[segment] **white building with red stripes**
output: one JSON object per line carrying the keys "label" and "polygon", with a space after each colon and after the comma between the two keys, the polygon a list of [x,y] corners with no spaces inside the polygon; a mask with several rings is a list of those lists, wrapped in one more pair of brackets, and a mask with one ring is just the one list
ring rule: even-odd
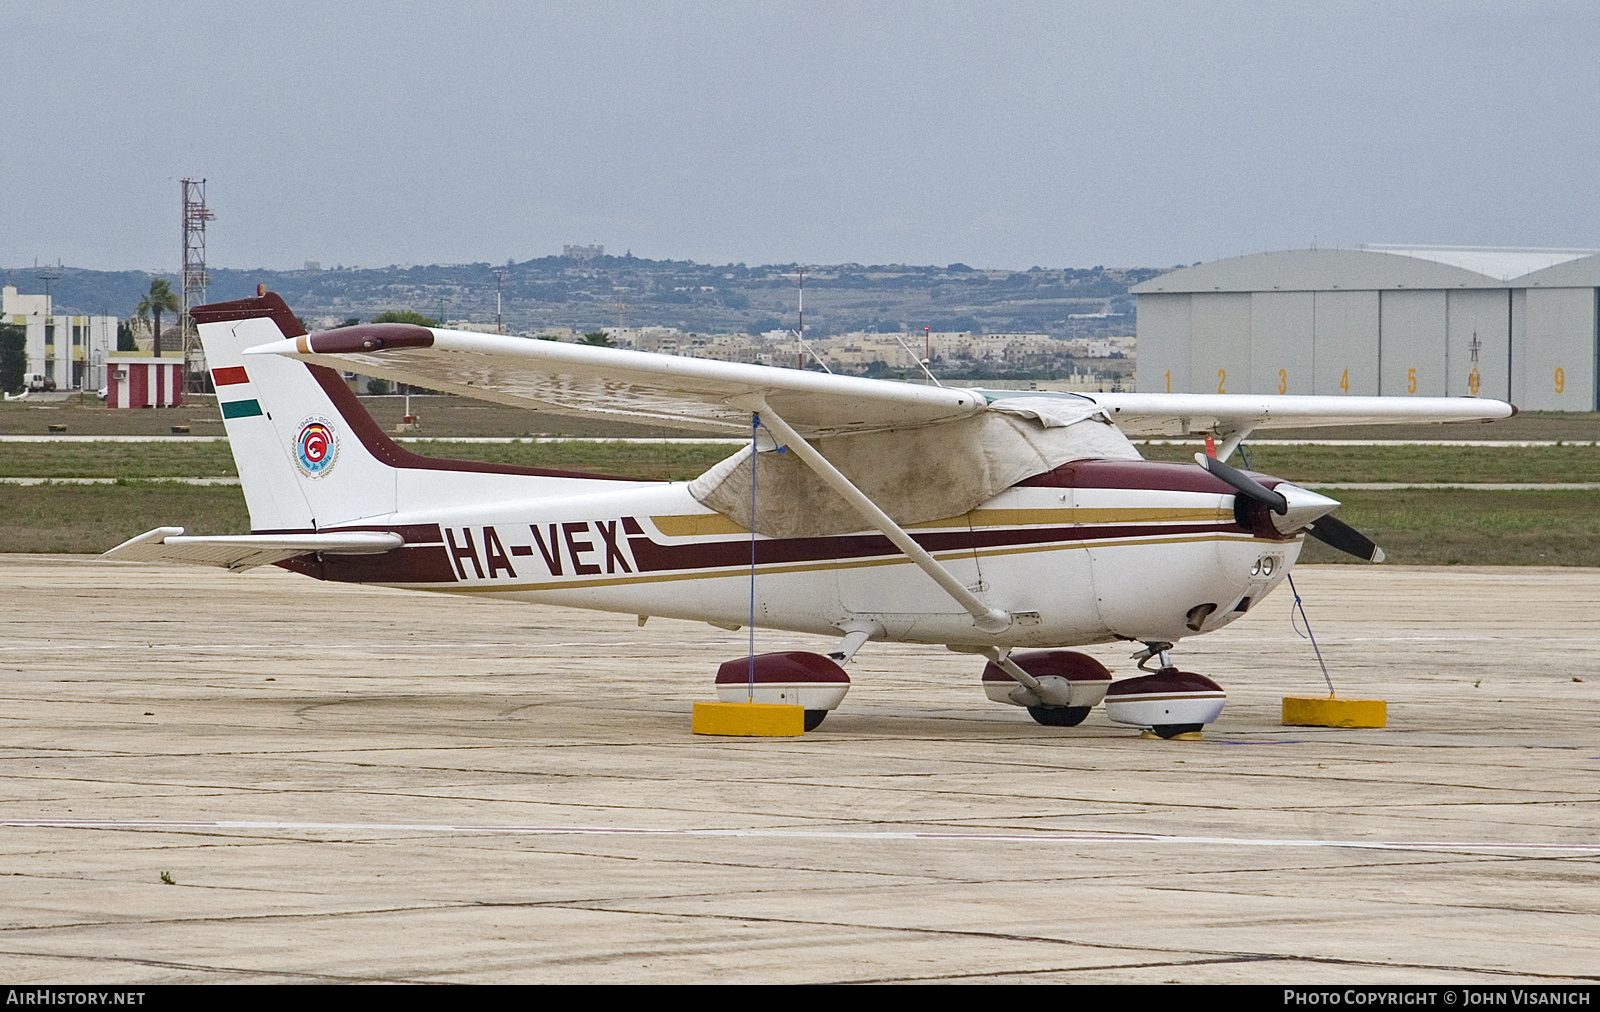
{"label": "white building with red stripes", "polygon": [[147,357],[119,353],[111,355],[107,367],[107,389],[106,406],[112,408],[174,407],[184,403],[184,379],[183,360],[181,356]]}

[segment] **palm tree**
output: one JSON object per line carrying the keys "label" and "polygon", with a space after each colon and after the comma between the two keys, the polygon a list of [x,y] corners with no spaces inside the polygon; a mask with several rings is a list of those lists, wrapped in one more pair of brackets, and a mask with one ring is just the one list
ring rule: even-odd
{"label": "palm tree", "polygon": [[153,353],[155,357],[161,357],[161,316],[163,312],[179,313],[180,306],[176,295],[172,292],[168,281],[161,278],[154,278],[151,283],[149,293],[141,298],[135,313],[141,319],[153,317]]}

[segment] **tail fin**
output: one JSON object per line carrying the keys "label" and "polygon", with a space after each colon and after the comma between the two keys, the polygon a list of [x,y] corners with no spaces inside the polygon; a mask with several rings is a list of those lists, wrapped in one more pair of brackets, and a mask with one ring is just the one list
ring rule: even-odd
{"label": "tail fin", "polygon": [[341,526],[382,524],[401,509],[412,513],[500,499],[560,497],[598,491],[632,479],[528,467],[421,457],[395,444],[382,431],[334,370],[275,355],[243,355],[245,349],[305,335],[305,330],[278,294],[261,290],[256,297],[196,307],[190,313],[197,323],[255,533],[295,533]]}
{"label": "tail fin", "polygon": [[[341,377],[330,370],[272,356],[243,356],[244,349],[307,333],[278,294],[264,291],[256,297],[194,308],[192,312],[214,381],[222,415],[255,531],[304,531],[357,522],[376,522],[396,512],[396,481],[393,468],[374,458],[351,430],[330,395],[330,382],[348,394]],[[366,423],[377,427],[358,405]]]}

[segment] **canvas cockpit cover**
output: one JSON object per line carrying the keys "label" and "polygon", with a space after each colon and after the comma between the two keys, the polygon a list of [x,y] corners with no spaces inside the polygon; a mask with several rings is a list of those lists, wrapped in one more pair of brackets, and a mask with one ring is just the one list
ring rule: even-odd
{"label": "canvas cockpit cover", "polygon": [[[1093,402],[1045,397],[1015,397],[990,403],[987,410],[970,418],[910,428],[815,438],[810,443],[894,520],[903,526],[960,516],[1020,481],[1080,458],[1140,459],[1137,451]],[[782,452],[764,430],[758,438],[753,525],[758,534],[778,538],[829,536],[867,529],[865,519],[792,453]],[[751,447],[746,447],[693,480],[688,489],[697,501],[748,529],[752,527]]]}

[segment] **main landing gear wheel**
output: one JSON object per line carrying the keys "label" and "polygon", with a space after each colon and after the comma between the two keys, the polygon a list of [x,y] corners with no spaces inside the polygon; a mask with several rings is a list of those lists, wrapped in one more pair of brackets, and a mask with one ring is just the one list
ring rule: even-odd
{"label": "main landing gear wheel", "polygon": [[986,697],[995,702],[1024,707],[1037,724],[1056,727],[1072,727],[1084,722],[1094,705],[1102,701],[1111,682],[1110,672],[1098,661],[1088,655],[1064,650],[1010,652],[1008,661],[1028,676],[1029,681],[1020,680],[993,658],[984,668],[981,681]]}
{"label": "main landing gear wheel", "polygon": [[1090,713],[1091,707],[1051,706],[1029,706],[1027,709],[1031,717],[1038,723],[1045,726],[1070,727],[1079,725]]}
{"label": "main landing gear wheel", "polygon": [[797,705],[803,708],[803,730],[809,732],[821,725],[830,710],[838,706],[849,688],[849,677],[834,659],[813,653],[792,651],[756,655],[753,659],[747,656],[726,662],[719,667],[716,680],[719,701],[732,703],[748,701],[760,704]]}

